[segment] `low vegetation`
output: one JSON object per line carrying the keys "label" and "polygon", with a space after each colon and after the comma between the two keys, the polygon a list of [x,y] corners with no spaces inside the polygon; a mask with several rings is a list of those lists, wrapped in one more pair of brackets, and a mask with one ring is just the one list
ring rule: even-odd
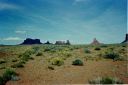
{"label": "low vegetation", "polygon": [[[5,85],[7,81],[12,80],[17,80],[19,79],[18,75],[14,73],[4,72],[7,68],[11,68],[11,70],[12,72],[12,69],[19,70],[16,72],[20,72],[22,74],[26,75],[26,73],[31,75],[30,70],[33,74],[35,71],[35,75],[38,76],[40,73],[43,77],[39,78],[41,79],[45,78],[49,78],[49,80],[52,80],[52,78],[60,81],[61,82],[63,81],[63,80],[64,79],[60,80],[56,77],[60,77],[59,75],[55,76],[56,74],[51,73],[54,72],[58,72],[58,74],[63,73],[63,78],[68,78],[64,80],[64,81],[68,82],[68,79],[71,79],[70,75],[71,75],[75,76],[75,73],[79,73],[77,74],[80,77],[79,75],[83,74],[83,75],[88,77],[84,79],[90,78],[96,77],[95,75],[99,75],[98,74],[102,76],[105,74],[111,76],[113,76],[113,74],[121,79],[126,77],[127,76],[125,72],[125,62],[127,62],[123,59],[126,59],[127,52],[123,45],[76,45],[28,45],[26,46],[20,46],[20,48],[16,45],[14,50],[13,47],[14,46],[0,47],[3,48],[1,55],[4,56],[5,54],[5,57],[0,57],[0,85]],[[109,77],[102,77],[92,80],[88,80],[90,81],[85,83],[96,84],[120,84],[128,82],[124,80],[123,79],[123,83],[120,79]],[[36,69],[38,69],[39,70],[39,74],[36,73]],[[75,83],[74,82],[75,79],[71,81],[71,83]],[[114,74],[115,70],[117,72],[119,72],[119,74],[116,73]],[[22,79],[21,82],[26,80]],[[95,69],[96,65],[98,68]],[[30,78],[31,80],[35,78]],[[48,81],[51,83],[52,83],[52,81]],[[90,72],[89,76],[88,73],[88,72]],[[25,72],[22,71],[26,70],[25,71]],[[77,71],[79,71],[78,72],[74,72]],[[80,73],[80,72],[84,72],[82,73]],[[49,75],[48,76],[48,77],[45,76]],[[21,47],[23,48],[22,50]],[[32,60],[34,61],[29,61]],[[112,62],[115,61],[117,62]],[[34,67],[35,69],[32,68]],[[91,69],[92,71],[89,70]],[[86,72],[85,70],[86,68]],[[11,74],[11,78],[10,76]]]}
{"label": "low vegetation", "polygon": [[77,59],[73,61],[72,64],[72,65],[83,66],[83,61],[79,59]]}
{"label": "low vegetation", "polygon": [[10,79],[14,79],[12,78],[19,75],[13,70],[11,69],[6,69],[2,76],[0,76],[0,85],[5,85],[7,81],[12,80]]}
{"label": "low vegetation", "polygon": [[6,63],[6,61],[2,59],[1,61],[0,59],[0,64]]}
{"label": "low vegetation", "polygon": [[23,63],[24,64],[23,62],[19,62],[17,63],[12,65],[11,67],[14,68],[20,68],[24,67]]}
{"label": "low vegetation", "polygon": [[108,59],[119,60],[123,60],[119,54],[111,51],[110,52],[106,52],[104,56],[104,57]]}
{"label": "low vegetation", "polygon": [[96,47],[95,50],[97,50],[97,51],[102,49],[100,47]]}
{"label": "low vegetation", "polygon": [[44,55],[40,52],[39,52],[35,55],[37,56],[41,56]]}
{"label": "low vegetation", "polygon": [[54,70],[54,67],[50,65],[49,67],[48,65],[48,69],[53,70]]}
{"label": "low vegetation", "polygon": [[62,58],[56,57],[54,59],[53,57],[50,61],[51,64],[53,65],[60,66],[64,64],[64,60]]}
{"label": "low vegetation", "polygon": [[118,79],[119,78],[107,77],[99,77],[93,80],[90,80],[89,83],[92,84],[123,84],[122,80]]}
{"label": "low vegetation", "polygon": [[91,51],[89,49],[85,48],[84,51],[86,53],[91,53]]}

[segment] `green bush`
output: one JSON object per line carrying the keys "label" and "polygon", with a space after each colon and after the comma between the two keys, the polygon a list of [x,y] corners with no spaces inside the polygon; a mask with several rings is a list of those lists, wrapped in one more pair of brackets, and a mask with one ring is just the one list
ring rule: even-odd
{"label": "green bush", "polygon": [[18,60],[17,59],[13,59],[12,62],[17,62]]}
{"label": "green bush", "polygon": [[101,45],[100,47],[101,47],[105,48],[109,46],[105,45]]}
{"label": "green bush", "polygon": [[2,82],[0,83],[4,82],[3,85],[8,81],[11,80],[12,76],[17,76],[17,73],[11,69],[6,69],[6,70],[3,74],[2,78],[1,79]]}
{"label": "green bush", "polygon": [[95,50],[101,50],[101,48],[97,47],[96,46]]}
{"label": "green bush", "polygon": [[44,53],[45,52],[51,51],[51,48],[48,48],[44,49]]}
{"label": "green bush", "polygon": [[43,53],[39,52],[35,55],[38,56],[42,56],[42,54]]}
{"label": "green bush", "polygon": [[18,62],[18,63],[12,65],[11,67],[14,68],[20,68],[24,67],[23,63],[22,62]]}
{"label": "green bush", "polygon": [[48,69],[53,70],[54,70],[54,67],[52,66],[48,66]]}
{"label": "green bush", "polygon": [[0,85],[5,85],[5,83],[2,77],[0,75]]}
{"label": "green bush", "polygon": [[59,57],[56,58],[52,58],[50,61],[51,64],[54,65],[60,66],[64,64],[64,62],[62,58],[57,58]]}
{"label": "green bush", "polygon": [[105,57],[106,58],[115,60],[119,60],[121,58],[119,54],[114,52],[106,52]]}
{"label": "green bush", "polygon": [[6,63],[6,61],[4,60],[0,60],[0,64]]}
{"label": "green bush", "polygon": [[82,66],[83,64],[82,60],[78,59],[77,59],[71,63],[73,64],[71,65],[75,65]]}
{"label": "green bush", "polygon": [[84,51],[86,53],[91,53],[91,51],[90,50],[85,48]]}
{"label": "green bush", "polygon": [[123,84],[123,83],[120,79],[116,78],[108,77],[104,77],[100,78],[99,76],[99,78],[92,80],[89,81],[90,84]]}

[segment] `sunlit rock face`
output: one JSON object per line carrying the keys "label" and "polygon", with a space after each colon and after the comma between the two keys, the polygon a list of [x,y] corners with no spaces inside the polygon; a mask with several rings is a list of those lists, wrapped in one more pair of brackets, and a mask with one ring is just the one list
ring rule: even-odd
{"label": "sunlit rock face", "polygon": [[21,45],[25,45],[38,44],[42,44],[40,41],[40,39],[36,39],[27,38],[27,39],[23,41],[25,42],[21,43]]}

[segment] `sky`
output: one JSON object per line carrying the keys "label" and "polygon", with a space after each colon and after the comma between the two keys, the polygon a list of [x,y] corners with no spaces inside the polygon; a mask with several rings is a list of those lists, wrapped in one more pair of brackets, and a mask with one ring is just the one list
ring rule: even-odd
{"label": "sky", "polygon": [[41,40],[41,42],[45,42],[48,40],[53,43],[55,43],[55,41],[62,40],[69,40],[73,44],[88,44],[92,42],[93,38],[95,38],[102,43],[108,43],[106,44],[114,43],[118,43],[122,42],[125,38],[125,34],[127,33],[127,4],[127,0],[0,0],[0,44],[6,44],[11,45],[18,44],[22,42],[27,38],[37,38]]}

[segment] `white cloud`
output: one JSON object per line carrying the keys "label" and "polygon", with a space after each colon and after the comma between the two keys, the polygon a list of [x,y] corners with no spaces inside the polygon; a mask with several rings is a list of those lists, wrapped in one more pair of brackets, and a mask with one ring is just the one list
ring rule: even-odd
{"label": "white cloud", "polygon": [[80,2],[84,2],[89,0],[74,0],[73,5],[75,5]]}
{"label": "white cloud", "polygon": [[2,40],[9,41],[15,41],[24,40],[18,37],[9,37]]}
{"label": "white cloud", "polygon": [[10,10],[15,10],[13,9],[17,10],[15,9],[20,9],[21,7],[17,5],[9,3],[6,3],[0,2],[0,10],[5,10],[9,9]]}
{"label": "white cloud", "polygon": [[15,32],[15,33],[20,34],[25,34],[27,32],[25,31],[18,30],[16,31]]}

